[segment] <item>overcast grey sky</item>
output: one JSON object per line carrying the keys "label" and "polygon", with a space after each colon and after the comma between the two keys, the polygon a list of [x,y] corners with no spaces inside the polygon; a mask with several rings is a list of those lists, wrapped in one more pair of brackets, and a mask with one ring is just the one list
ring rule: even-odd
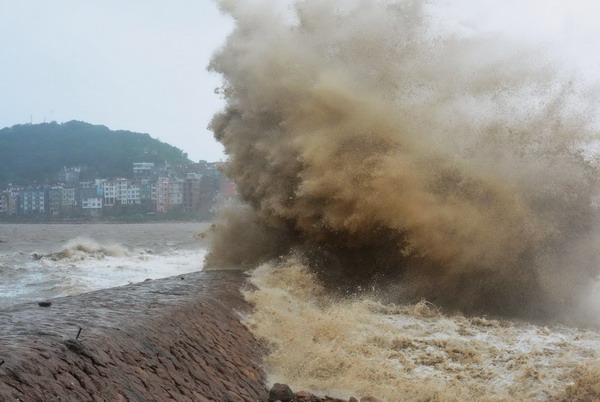
{"label": "overcast grey sky", "polygon": [[213,114],[223,106],[213,89],[220,85],[219,77],[205,70],[212,52],[220,46],[233,27],[232,19],[219,13],[213,0],[0,0],[0,128],[30,122],[80,120],[109,127],[147,133],[184,150],[194,160],[203,159],[214,161],[224,158],[221,147],[206,128]]}
{"label": "overcast grey sky", "polygon": [[[220,14],[213,0],[0,0],[0,128],[30,122],[80,120],[109,127],[147,133],[184,150],[194,160],[203,159],[214,161],[224,158],[221,145],[216,142],[206,128],[213,114],[222,107],[222,102],[213,90],[220,85],[219,77],[206,71],[211,54],[223,43],[234,24],[229,17]],[[521,41],[527,36],[534,41],[544,38],[542,46],[551,48],[567,63],[574,64],[597,83],[599,79],[600,53],[600,27],[597,23],[600,6],[596,0],[462,0],[439,0],[441,19],[455,20],[462,30],[500,31]],[[241,0],[245,2],[266,1],[271,5],[288,4],[292,0]]]}

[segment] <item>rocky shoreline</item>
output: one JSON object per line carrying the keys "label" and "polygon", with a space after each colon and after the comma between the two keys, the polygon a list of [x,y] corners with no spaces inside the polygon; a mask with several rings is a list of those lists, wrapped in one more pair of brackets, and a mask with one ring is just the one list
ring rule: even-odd
{"label": "rocky shoreline", "polygon": [[238,313],[249,309],[239,291],[244,281],[244,273],[233,271],[214,271],[189,274],[51,300],[51,305],[44,307],[35,303],[19,305],[0,311],[0,400],[15,401],[165,401],[264,401],[268,399],[265,374],[259,365],[265,350],[240,322]]}
{"label": "rocky shoreline", "polygon": [[320,397],[306,391],[301,391],[294,393],[288,385],[275,383],[269,392],[268,402],[384,402],[379,399],[372,396],[365,396],[360,399],[360,401],[354,397],[350,397],[348,400],[335,398],[336,397],[324,396]]}

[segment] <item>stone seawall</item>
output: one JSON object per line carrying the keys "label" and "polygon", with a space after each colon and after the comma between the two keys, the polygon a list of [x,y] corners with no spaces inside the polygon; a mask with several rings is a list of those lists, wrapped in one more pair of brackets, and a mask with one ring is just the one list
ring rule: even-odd
{"label": "stone seawall", "polygon": [[15,306],[0,312],[0,401],[207,401],[265,401],[269,392],[265,387],[265,375],[259,364],[264,351],[260,345],[239,321],[238,313],[248,308],[239,291],[244,281],[243,273],[230,271],[214,271],[189,274],[52,300],[50,307],[41,307],[36,303]]}

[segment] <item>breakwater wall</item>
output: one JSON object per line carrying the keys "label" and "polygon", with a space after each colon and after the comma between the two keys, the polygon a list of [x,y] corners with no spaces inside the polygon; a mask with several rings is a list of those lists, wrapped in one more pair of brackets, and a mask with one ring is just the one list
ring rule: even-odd
{"label": "breakwater wall", "polygon": [[265,386],[265,375],[259,365],[264,349],[239,321],[239,313],[249,309],[239,291],[244,282],[243,273],[231,271],[200,272],[51,300],[51,306],[41,307],[36,303],[13,306],[0,312],[0,400],[13,401],[191,401],[244,401],[267,400],[268,391]]}

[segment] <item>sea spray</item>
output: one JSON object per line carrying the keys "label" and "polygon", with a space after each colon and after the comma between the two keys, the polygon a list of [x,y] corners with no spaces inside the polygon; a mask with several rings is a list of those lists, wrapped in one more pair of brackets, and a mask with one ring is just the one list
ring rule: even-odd
{"label": "sea spray", "polygon": [[592,84],[578,85],[576,72],[544,44],[533,43],[445,21],[440,11],[446,3],[433,1],[297,1],[281,12],[269,2],[220,1],[219,5],[236,20],[236,27],[209,67],[223,76],[221,92],[228,106],[212,120],[211,127],[229,157],[224,171],[235,181],[242,204],[223,213],[211,237],[212,249],[206,260],[206,267],[255,266],[293,251],[301,254],[328,287],[347,291],[377,286],[395,301],[417,301],[424,297],[446,310],[582,322],[591,320],[581,307],[581,295],[586,295],[598,272],[598,214],[593,202],[600,176],[588,149],[597,140],[598,102]]}
{"label": "sea spray", "polygon": [[[126,257],[130,256],[134,253],[123,246],[118,244],[102,245],[90,238],[76,238],[67,242],[61,250],[57,252],[45,254],[34,253],[32,258],[37,259],[70,262],[82,261],[88,259],[102,259],[106,257]],[[137,253],[145,253],[148,251],[136,250]]]}

